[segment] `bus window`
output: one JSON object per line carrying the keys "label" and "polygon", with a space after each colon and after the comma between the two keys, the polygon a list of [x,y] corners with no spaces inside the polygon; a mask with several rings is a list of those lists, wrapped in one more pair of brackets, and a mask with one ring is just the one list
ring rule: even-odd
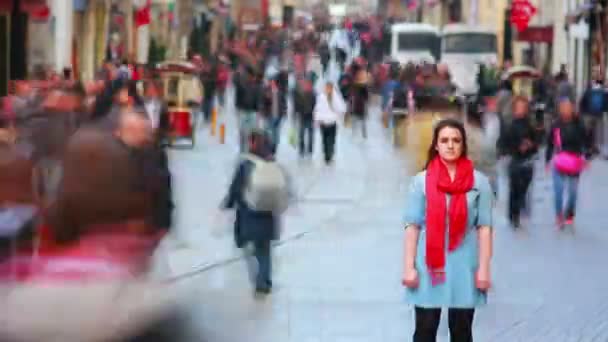
{"label": "bus window", "polygon": [[496,36],[492,34],[478,33],[460,33],[458,34],[454,34],[444,35],[443,40],[443,53],[497,53],[497,47]]}
{"label": "bus window", "polygon": [[407,32],[409,33],[399,33],[398,36],[397,48],[399,52],[404,51],[430,51],[436,59],[439,59],[439,50],[440,39],[435,34],[429,33],[423,33],[419,32],[415,33]]}

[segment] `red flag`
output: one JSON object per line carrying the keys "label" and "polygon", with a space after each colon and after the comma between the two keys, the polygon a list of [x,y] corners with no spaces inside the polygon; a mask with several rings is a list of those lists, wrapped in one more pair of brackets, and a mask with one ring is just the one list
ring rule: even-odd
{"label": "red flag", "polygon": [[147,2],[145,6],[140,9],[136,11],[135,18],[135,22],[137,27],[138,27],[150,24],[151,20],[151,0],[147,0]]}

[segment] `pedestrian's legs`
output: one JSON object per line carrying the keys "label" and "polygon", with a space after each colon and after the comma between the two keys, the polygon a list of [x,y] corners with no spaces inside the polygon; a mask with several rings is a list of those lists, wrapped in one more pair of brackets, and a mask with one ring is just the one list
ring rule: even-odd
{"label": "pedestrian's legs", "polygon": [[333,125],[321,125],[322,142],[323,146],[324,155],[324,159],[328,164],[331,160],[333,155],[333,148],[332,143],[335,138],[332,138],[332,127],[334,128],[334,132],[333,134],[335,134],[335,126]]}
{"label": "pedestrian's legs", "polygon": [[314,125],[312,121],[308,121],[306,124],[306,129],[308,137],[307,150],[307,154],[312,155],[313,154],[313,150],[315,137],[314,130]]}
{"label": "pedestrian's legs", "polygon": [[473,342],[472,330],[472,326],[474,318],[474,309],[462,309],[450,308],[448,311],[448,322],[450,333],[450,342]]}
{"label": "pedestrian's legs", "polygon": [[516,228],[519,226],[519,221],[521,209],[524,207],[527,195],[527,191],[532,179],[532,169],[530,168],[511,164],[510,172],[509,217]]}
{"label": "pedestrian's legs", "polygon": [[558,219],[563,219],[563,201],[564,185],[564,181],[565,176],[564,176],[557,171],[555,167],[553,167],[553,180],[554,196],[554,200],[555,212]]}
{"label": "pedestrian's legs", "polygon": [[521,205],[520,207],[519,198],[522,196],[519,192],[519,188],[520,188],[518,175],[515,169],[512,166],[509,170],[509,184],[510,188],[509,193],[509,219],[515,228],[519,226],[519,216]]}
{"label": "pedestrian's legs", "polygon": [[204,98],[203,103],[203,107],[204,117],[206,122],[209,122],[211,118],[211,113],[213,105],[213,96],[214,95],[210,94]]}
{"label": "pedestrian's legs", "polygon": [[256,112],[243,111],[239,111],[239,122],[240,144],[240,149],[241,153],[246,153],[248,150],[248,138],[250,133],[256,126]]}
{"label": "pedestrian's legs", "polygon": [[441,313],[441,308],[427,308],[415,307],[415,330],[413,338],[413,342],[435,342],[436,340],[437,332],[440,321]]}
{"label": "pedestrian's legs", "polygon": [[[217,97],[218,105],[222,107],[223,110],[225,110],[225,94],[226,90],[224,89],[218,89]],[[224,114],[223,112],[222,114]]]}
{"label": "pedestrian's legs", "polygon": [[598,121],[596,117],[590,114],[583,116],[583,122],[585,126],[588,136],[588,140],[589,138],[592,143],[592,151],[588,151],[591,153],[595,153],[596,152],[597,144],[596,137],[597,125],[597,121]]}
{"label": "pedestrian's legs", "polygon": [[275,152],[280,142],[281,132],[282,117],[278,116],[280,117],[273,118],[272,121],[272,129],[273,141]]}
{"label": "pedestrian's legs", "polygon": [[566,188],[568,199],[565,212],[566,219],[573,219],[575,215],[576,208],[577,196],[579,177],[577,176],[566,176],[565,179],[566,184]]}
{"label": "pedestrian's legs", "polygon": [[328,145],[326,157],[326,162],[330,162],[333,160],[335,152],[335,148],[337,129],[337,125],[335,124],[331,124],[333,125],[328,126],[328,138],[327,136],[328,141]]}
{"label": "pedestrian's legs", "polygon": [[366,119],[366,115],[364,115],[361,117],[362,135],[365,140],[367,137],[367,132]]}
{"label": "pedestrian's legs", "polygon": [[270,290],[272,286],[271,275],[272,270],[271,259],[271,245],[270,241],[256,241],[254,255],[257,260],[258,264],[258,271],[256,279],[256,289],[265,290]]}
{"label": "pedestrian's legs", "polygon": [[245,124],[246,119],[246,115],[245,111],[244,111],[237,109],[238,121],[239,129],[239,141],[240,151],[241,153],[245,153],[247,149],[247,143],[246,122]]}
{"label": "pedestrian's legs", "polygon": [[298,134],[299,140],[299,150],[300,156],[304,156],[305,152],[305,140],[304,142],[306,131],[306,125],[305,121],[301,120],[300,120],[298,129],[299,131],[299,136]]}

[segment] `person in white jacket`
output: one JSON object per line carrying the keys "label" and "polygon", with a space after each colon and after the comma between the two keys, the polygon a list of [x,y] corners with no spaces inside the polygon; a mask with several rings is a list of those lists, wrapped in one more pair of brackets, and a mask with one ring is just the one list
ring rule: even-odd
{"label": "person in white jacket", "polygon": [[322,137],[324,156],[326,164],[330,164],[333,160],[337,130],[337,123],[346,111],[346,105],[339,91],[335,88],[334,84],[328,81],[326,83],[324,91],[318,93],[314,111],[314,120],[319,125]]}

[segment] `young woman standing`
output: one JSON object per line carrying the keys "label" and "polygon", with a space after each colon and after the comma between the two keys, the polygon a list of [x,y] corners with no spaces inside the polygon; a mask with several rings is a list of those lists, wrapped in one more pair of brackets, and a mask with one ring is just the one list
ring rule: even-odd
{"label": "young woman standing", "polygon": [[405,230],[403,283],[407,290],[408,302],[415,306],[415,325],[414,342],[435,342],[442,308],[448,308],[451,342],[472,342],[472,329],[475,307],[485,304],[487,291],[491,286],[490,265],[492,250],[492,208],[493,194],[487,177],[473,169],[473,164],[467,157],[466,133],[463,124],[456,120],[449,119],[439,122],[434,130],[432,145],[429,150],[429,157],[425,170],[414,177],[409,192],[404,220]]}

